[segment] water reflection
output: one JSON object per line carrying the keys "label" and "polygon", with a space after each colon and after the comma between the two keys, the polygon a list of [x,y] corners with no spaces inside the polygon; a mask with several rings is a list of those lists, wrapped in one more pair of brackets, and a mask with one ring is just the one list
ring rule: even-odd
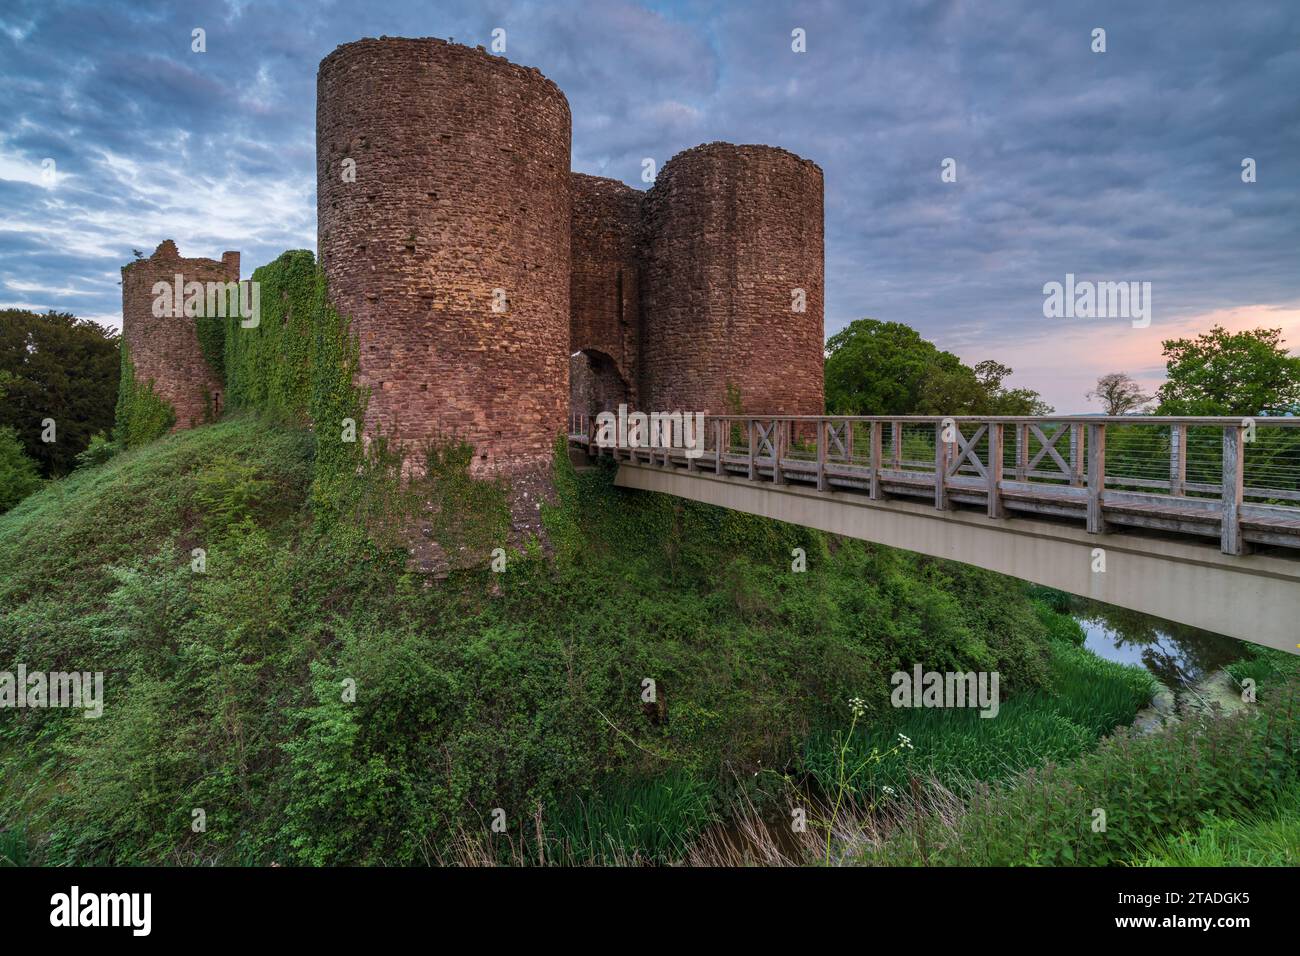
{"label": "water reflection", "polygon": [[1085,630],[1087,648],[1105,659],[1143,666],[1167,686],[1176,690],[1195,682],[1243,656],[1245,646],[1238,640],[1124,609],[1082,599],[1073,599],[1069,611]]}

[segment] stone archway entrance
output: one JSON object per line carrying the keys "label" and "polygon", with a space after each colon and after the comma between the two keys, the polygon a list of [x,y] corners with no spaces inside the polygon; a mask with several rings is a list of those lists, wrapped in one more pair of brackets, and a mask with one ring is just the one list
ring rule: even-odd
{"label": "stone archway entrance", "polygon": [[603,411],[617,411],[619,404],[630,404],[629,388],[613,359],[605,353],[592,349],[585,349],[572,353],[570,360],[570,413],[593,417]]}

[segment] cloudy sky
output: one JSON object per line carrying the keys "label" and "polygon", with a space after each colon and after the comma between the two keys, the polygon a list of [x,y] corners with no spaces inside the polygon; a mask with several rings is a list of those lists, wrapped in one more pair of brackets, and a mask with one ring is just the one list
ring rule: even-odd
{"label": "cloudy sky", "polygon": [[[970,362],[994,357],[1016,368],[1013,384],[1036,388],[1061,412],[1095,410],[1082,396],[1099,373],[1124,369],[1152,386],[1162,379],[1161,340],[1210,327],[1283,327],[1290,345],[1300,348],[1300,3],[1289,0],[1082,3],[1033,0],[906,2],[509,2],[181,3],[0,0],[0,307],[56,308],[120,327],[119,266],[171,237],[189,257],[241,250],[245,276],[287,248],[315,248],[314,104],[316,64],[338,44],[367,35],[437,36],[489,46],[494,28],[505,28],[509,59],[539,68],[563,88],[573,109],[573,169],[621,179],[641,189],[641,163],[710,140],[781,145],[822,165],[826,185],[826,334],[861,316],[904,322]],[[1121,319],[1047,319],[1042,286],[1069,274],[1096,281],[1151,282],[1154,313],[1147,329]],[[191,52],[191,30],[205,29],[207,52]],[[945,158],[956,160],[957,182],[940,181]],[[1241,181],[1245,157],[1256,160],[1257,182]],[[1106,53],[1092,52],[1092,31],[1105,28]],[[794,29],[806,32],[806,53],[791,50]]]}

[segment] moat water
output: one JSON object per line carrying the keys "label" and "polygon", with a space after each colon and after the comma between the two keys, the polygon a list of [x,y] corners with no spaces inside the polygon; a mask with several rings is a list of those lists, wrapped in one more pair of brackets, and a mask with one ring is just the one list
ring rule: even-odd
{"label": "moat water", "polygon": [[1246,645],[1239,640],[1138,613],[1082,599],[1074,599],[1069,611],[1085,630],[1087,648],[1105,659],[1143,667],[1176,692],[1209,676],[1226,665],[1244,656]]}

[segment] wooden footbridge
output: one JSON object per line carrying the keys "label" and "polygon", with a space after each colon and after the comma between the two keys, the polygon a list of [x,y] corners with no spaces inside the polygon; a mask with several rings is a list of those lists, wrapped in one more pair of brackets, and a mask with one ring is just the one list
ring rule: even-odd
{"label": "wooden footbridge", "polygon": [[627,441],[602,442],[596,420],[578,414],[569,423],[570,446],[617,461],[619,486],[662,492],[969,564],[1216,632],[1295,652],[1300,651],[1300,418],[1109,417],[856,417],[708,416],[694,450],[682,447],[681,434],[632,435]]}

